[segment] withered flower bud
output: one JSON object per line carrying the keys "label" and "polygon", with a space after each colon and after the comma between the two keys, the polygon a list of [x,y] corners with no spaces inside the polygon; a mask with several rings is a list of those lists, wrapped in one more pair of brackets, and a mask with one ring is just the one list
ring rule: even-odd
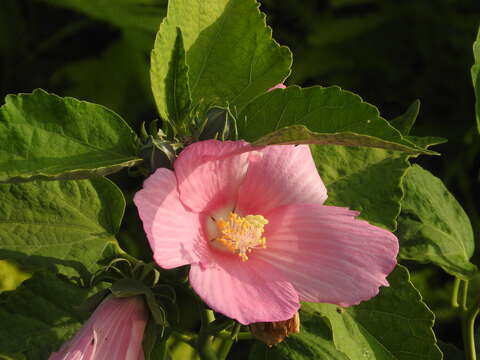
{"label": "withered flower bud", "polygon": [[289,334],[296,333],[300,333],[300,321],[299,314],[298,312],[290,319],[285,321],[271,322],[266,322],[254,323],[249,326],[251,332],[254,337],[263,342],[267,345],[270,346],[277,344],[283,341]]}

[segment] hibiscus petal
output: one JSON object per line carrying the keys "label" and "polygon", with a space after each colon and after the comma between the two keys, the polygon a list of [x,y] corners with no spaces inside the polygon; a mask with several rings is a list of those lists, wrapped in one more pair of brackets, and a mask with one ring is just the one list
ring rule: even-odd
{"label": "hibiscus petal", "polygon": [[240,188],[237,209],[244,214],[263,214],[270,210],[283,205],[304,203],[313,204],[321,204],[327,199],[327,191],[317,171],[308,145],[279,145],[270,146],[259,151],[261,155],[249,164],[247,175],[244,182]]}
{"label": "hibiscus petal", "polygon": [[259,261],[250,261],[242,262],[238,256],[231,254],[215,256],[217,261],[205,267],[199,264],[192,264],[189,277],[191,285],[198,295],[214,310],[236,320],[245,325],[257,322],[269,322],[286,320],[291,318],[299,308],[299,302],[297,293],[291,284],[285,281],[268,265]]}
{"label": "hibiscus petal", "polygon": [[251,254],[267,262],[272,266],[283,271],[285,278],[291,282],[299,293],[301,301],[334,303],[343,306],[353,305],[376,296],[380,286],[388,286],[386,278],[396,265],[396,256],[398,252],[398,240],[391,232],[372,225],[365,221],[356,219],[358,212],[343,208],[319,205],[293,205],[275,209],[265,217],[270,221],[264,230],[268,248]]}
{"label": "hibiscus petal", "polygon": [[147,237],[154,254],[155,261],[163,268],[172,268],[198,261],[205,252],[207,246],[202,225],[206,223],[206,215],[192,213],[185,208],[180,200],[175,175],[171,170],[160,168],[144,182],[144,188],[135,194],[134,200],[142,220]]}
{"label": "hibiscus petal", "polygon": [[130,298],[112,299],[108,302],[109,308],[104,308],[103,312],[107,313],[108,317],[104,319],[98,318],[95,323],[95,330],[100,341],[97,351],[98,354],[94,360],[108,360],[112,359],[131,360],[138,360],[138,355],[142,348],[142,343],[144,332],[148,317],[144,303],[142,298],[138,297],[128,297]]}
{"label": "hibiscus petal", "polygon": [[209,140],[191,144],[182,151],[174,164],[178,185],[181,200],[186,207],[192,211],[205,213],[215,217],[220,217],[234,209],[237,198],[238,189],[245,176],[248,164],[248,156],[246,152],[251,150],[251,146],[243,141],[227,141]]}

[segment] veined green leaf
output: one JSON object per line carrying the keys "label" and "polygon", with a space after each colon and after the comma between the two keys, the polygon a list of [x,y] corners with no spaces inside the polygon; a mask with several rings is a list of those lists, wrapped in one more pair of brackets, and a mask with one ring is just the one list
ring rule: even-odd
{"label": "veined green leaf", "polygon": [[388,277],[390,287],[382,287],[378,296],[359,305],[346,308],[340,308],[334,305],[326,304],[318,304],[312,305],[321,313],[327,317],[331,327],[336,348],[346,354],[350,360],[364,359],[387,360],[442,360],[442,355],[437,345],[432,328],[434,321],[434,315],[422,301],[419,293],[410,282],[407,269],[399,265]]}
{"label": "veined green leaf", "polygon": [[454,276],[467,279],[476,272],[477,267],[469,261],[474,251],[474,238],[470,221],[461,206],[445,187],[442,181],[417,165],[413,165],[407,172],[403,182],[404,197],[402,201],[402,208],[398,223],[398,235],[400,242],[400,258],[425,262],[432,262],[441,267],[447,272]]}
{"label": "veined green leaf", "polygon": [[336,87],[325,88],[318,86],[303,89],[297,86],[291,86],[284,90],[278,90],[267,93],[257,98],[247,105],[245,109],[238,114],[237,121],[239,137],[258,145],[303,143],[318,144],[329,144],[376,147],[413,153],[433,153],[417,146],[403,137],[401,133],[380,116],[377,108],[363,101],[359,96]]}
{"label": "veined green leaf", "polygon": [[65,181],[41,181],[18,184],[0,184],[0,196],[2,203],[0,210],[0,259],[12,259],[38,266],[56,266],[61,273],[68,275],[84,276],[98,268],[97,262],[101,259],[103,251],[109,243],[116,241],[114,235],[118,231],[125,207],[125,201],[121,192],[112,182],[103,177],[89,180]]}
{"label": "veined green leaf", "polygon": [[[189,112],[192,101],[190,91],[188,77],[188,67],[186,64],[184,43],[181,29],[177,26],[175,40],[172,45],[162,35],[161,29],[156,41],[155,47],[152,52],[152,64],[151,69],[152,87],[159,110],[161,116],[170,122],[172,127],[185,134],[187,133],[188,123],[184,121]],[[169,53],[165,50],[169,45],[173,46]],[[170,54],[170,58],[166,58],[166,54]],[[156,80],[164,78],[163,82]],[[162,24],[162,29],[165,25]]]}
{"label": "veined green leaf", "polygon": [[0,108],[0,182],[19,182],[37,179],[75,179],[108,174],[143,161],[137,157],[138,139],[130,127],[115,113],[102,106],[67,97],[62,98],[39,89],[30,94],[10,95],[6,97],[6,104]]}
{"label": "veined green leaf", "polygon": [[401,180],[409,166],[407,159],[408,155],[401,152],[389,151],[380,149],[361,147],[350,147],[334,145],[311,145],[312,154],[319,173],[328,190],[327,205],[343,206],[360,211],[360,217],[374,224],[387,228],[393,232],[396,228],[396,219],[400,212],[400,203],[403,194],[401,186]]}
{"label": "veined green leaf", "polygon": [[152,54],[152,89],[160,114],[165,117],[170,114],[166,92],[170,78],[167,64],[173,57],[177,35],[177,28],[181,29],[186,55],[186,63],[188,67],[188,82],[194,106],[199,105],[202,112],[212,106],[229,106],[239,110],[254,98],[273,86],[284,81],[289,74],[292,58],[288,48],[279,46],[272,38],[271,29],[265,25],[265,15],[258,10],[259,4],[254,0],[220,0],[216,1],[192,0],[170,0],[168,8],[167,16],[161,24]]}

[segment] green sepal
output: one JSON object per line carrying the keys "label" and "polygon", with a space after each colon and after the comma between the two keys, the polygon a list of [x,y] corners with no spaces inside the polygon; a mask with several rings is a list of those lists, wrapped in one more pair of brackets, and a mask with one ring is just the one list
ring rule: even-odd
{"label": "green sepal", "polygon": [[202,127],[200,135],[198,136],[199,140],[216,139],[224,141],[225,140],[238,140],[238,132],[235,118],[228,108],[221,108],[215,107],[210,109],[209,109],[206,116],[206,120]]}
{"label": "green sepal", "polygon": [[82,313],[90,313],[94,311],[98,306],[110,293],[109,289],[103,289],[98,292],[94,294],[89,297],[80,305],[76,307],[76,311],[77,310]]}
{"label": "green sepal", "polygon": [[140,281],[133,279],[129,278],[125,278],[119,280],[112,284],[110,290],[113,296],[119,298],[142,295],[145,297],[146,303],[149,309],[152,316],[156,323],[164,327],[168,325],[166,315],[165,309],[157,301],[151,289],[145,285]]}

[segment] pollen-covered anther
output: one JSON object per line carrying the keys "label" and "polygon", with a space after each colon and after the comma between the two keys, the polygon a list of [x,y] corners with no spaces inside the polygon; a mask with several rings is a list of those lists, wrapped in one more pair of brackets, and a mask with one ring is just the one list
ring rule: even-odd
{"label": "pollen-covered anther", "polygon": [[216,221],[217,227],[220,235],[211,242],[216,247],[222,250],[226,250],[230,252],[238,254],[243,261],[249,260],[247,254],[251,252],[253,248],[266,248],[266,238],[263,237],[264,227],[269,221],[260,215],[250,215],[243,217],[231,211],[226,219],[220,219]]}

